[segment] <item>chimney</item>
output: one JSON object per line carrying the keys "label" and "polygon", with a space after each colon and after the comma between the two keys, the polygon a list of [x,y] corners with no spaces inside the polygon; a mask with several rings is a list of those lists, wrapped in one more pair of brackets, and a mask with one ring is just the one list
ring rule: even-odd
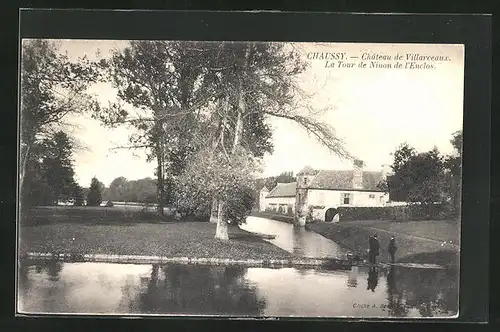
{"label": "chimney", "polygon": [[364,162],[360,160],[355,160],[353,164],[353,176],[352,185],[353,189],[362,189],[363,187],[363,172]]}
{"label": "chimney", "polygon": [[382,177],[383,180],[387,180],[387,177],[391,174],[392,170],[392,168],[387,164],[383,164],[381,169]]}

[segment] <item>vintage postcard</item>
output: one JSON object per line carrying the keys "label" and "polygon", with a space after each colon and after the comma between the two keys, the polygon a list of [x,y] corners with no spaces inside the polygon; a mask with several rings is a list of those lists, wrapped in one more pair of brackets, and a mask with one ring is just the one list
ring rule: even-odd
{"label": "vintage postcard", "polygon": [[352,43],[304,42],[39,39],[22,39],[20,59],[19,235],[18,312],[22,314],[151,315],[259,317],[444,318],[456,318],[459,313],[459,278],[464,70],[464,46],[460,44]]}

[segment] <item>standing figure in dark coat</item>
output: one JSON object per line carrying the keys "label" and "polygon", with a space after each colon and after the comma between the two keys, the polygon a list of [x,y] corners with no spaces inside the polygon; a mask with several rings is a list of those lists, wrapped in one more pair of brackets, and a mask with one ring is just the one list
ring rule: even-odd
{"label": "standing figure in dark coat", "polygon": [[395,263],[395,253],[397,250],[396,243],[395,245],[395,240],[394,236],[392,236],[390,242],[389,241],[388,251],[390,255],[391,259],[391,263]]}
{"label": "standing figure in dark coat", "polygon": [[380,246],[377,234],[373,235],[375,236],[370,237],[369,242],[369,254],[370,264],[376,264],[376,256],[380,255],[379,254],[379,248]]}

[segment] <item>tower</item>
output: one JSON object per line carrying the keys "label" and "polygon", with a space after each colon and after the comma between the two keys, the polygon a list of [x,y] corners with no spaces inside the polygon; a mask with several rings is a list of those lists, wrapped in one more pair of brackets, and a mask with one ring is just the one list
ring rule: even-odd
{"label": "tower", "polygon": [[265,197],[269,194],[269,191],[265,185],[260,191],[259,196],[259,211],[265,211],[267,206]]}
{"label": "tower", "polygon": [[305,226],[308,209],[307,199],[308,193],[308,189],[313,179],[316,175],[318,171],[309,166],[305,166],[297,175],[297,187],[296,191],[295,214],[295,225],[301,227]]}

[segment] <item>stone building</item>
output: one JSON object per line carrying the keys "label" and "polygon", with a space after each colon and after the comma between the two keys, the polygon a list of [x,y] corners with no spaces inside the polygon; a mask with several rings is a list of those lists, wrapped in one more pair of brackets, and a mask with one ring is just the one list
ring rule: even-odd
{"label": "stone building", "polygon": [[305,225],[307,215],[311,214],[311,218],[327,221],[338,220],[337,213],[337,208],[343,206],[373,207],[386,206],[389,200],[389,195],[379,188],[378,184],[388,176],[388,169],[385,165],[381,171],[372,171],[364,170],[362,162],[355,162],[352,170],[318,170],[308,166],[304,167],[297,175],[297,182],[285,184],[278,184],[265,198],[265,203],[260,205],[262,210],[282,211],[286,206],[286,212],[292,211],[299,225]]}

